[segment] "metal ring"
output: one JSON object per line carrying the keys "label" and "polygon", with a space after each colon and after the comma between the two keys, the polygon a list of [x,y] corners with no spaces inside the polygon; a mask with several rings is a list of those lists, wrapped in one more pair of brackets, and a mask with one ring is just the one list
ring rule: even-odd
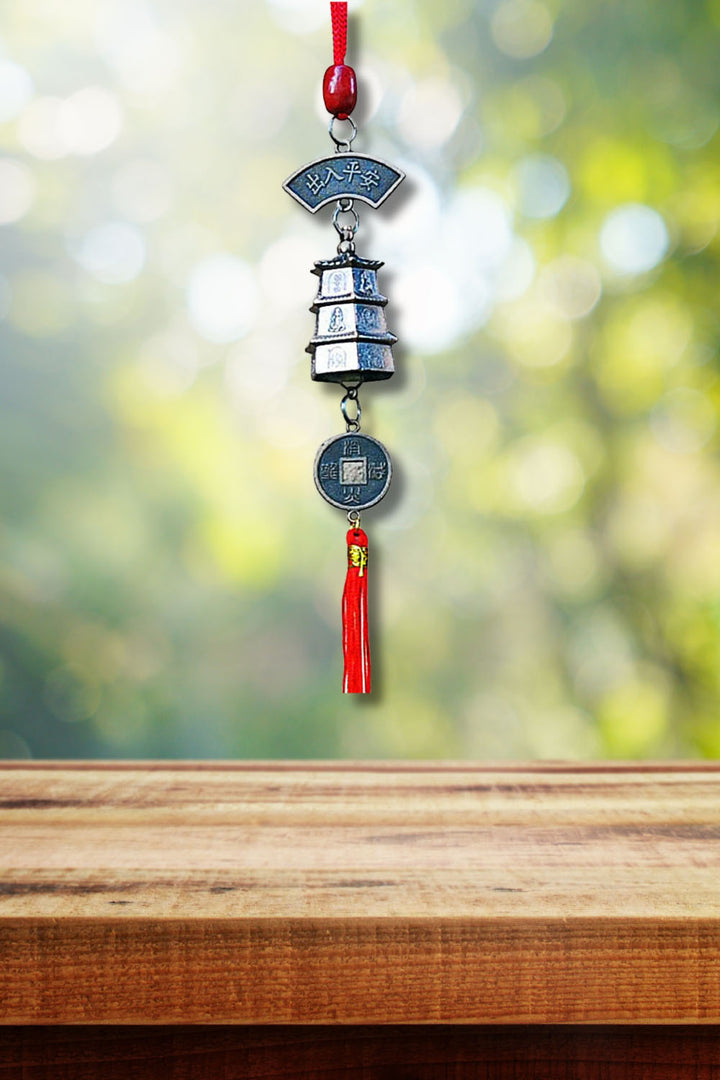
{"label": "metal ring", "polygon": [[[357,388],[354,388],[354,394],[352,390],[348,390],[342,399],[340,405],[343,417],[346,423],[348,431],[359,431],[362,412],[361,405],[359,400]],[[348,404],[351,400],[355,403],[355,415],[350,415],[348,411]]]}
{"label": "metal ring", "polygon": [[356,510],[349,510],[347,514],[347,518],[348,522],[351,526],[360,527],[361,517],[360,511]]}
{"label": "metal ring", "polygon": [[[359,226],[359,216],[352,206],[345,208],[338,203],[333,215],[332,222],[342,241],[343,240],[350,241],[354,238]],[[338,221],[340,213],[351,214],[353,219],[353,224],[343,225]]]}
{"label": "metal ring", "polygon": [[358,130],[356,123],[351,117],[347,117],[346,122],[351,125],[352,131],[350,138],[340,139],[334,134],[333,125],[339,117],[333,116],[330,120],[328,128],[329,135],[335,144],[337,153],[349,152],[353,142],[357,134]]}

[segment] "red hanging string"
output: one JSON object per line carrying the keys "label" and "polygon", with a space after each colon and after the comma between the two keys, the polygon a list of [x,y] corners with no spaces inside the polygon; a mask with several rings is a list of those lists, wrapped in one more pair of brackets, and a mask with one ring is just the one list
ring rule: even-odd
{"label": "red hanging string", "polygon": [[344,663],[343,693],[369,693],[371,689],[371,671],[367,609],[367,582],[368,538],[363,530],[355,526],[347,531],[348,567],[342,602],[343,641]]}
{"label": "red hanging string", "polygon": [[347,43],[347,2],[330,1],[332,27],[334,63],[325,71],[323,82],[323,95],[325,106],[329,113],[341,120],[348,119],[357,102],[357,81],[355,73],[351,66],[344,63]]}
{"label": "red hanging string", "polygon": [[333,42],[334,64],[339,65],[344,63],[347,45],[347,0],[342,0],[342,3],[335,0],[330,1]]}

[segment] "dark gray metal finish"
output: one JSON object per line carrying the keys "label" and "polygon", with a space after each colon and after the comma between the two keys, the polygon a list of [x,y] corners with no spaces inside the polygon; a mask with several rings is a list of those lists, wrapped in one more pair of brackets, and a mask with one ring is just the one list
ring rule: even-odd
{"label": "dark gray metal finish", "polygon": [[312,380],[343,383],[378,381],[392,377],[394,370],[391,347],[389,345],[377,344],[365,341],[349,341],[337,344],[321,344],[314,347],[311,369]]}
{"label": "dark gray metal finish", "polygon": [[391,377],[394,372],[392,346],[398,339],[387,329],[384,309],[388,299],[378,291],[377,272],[383,262],[365,259],[352,252],[346,252],[331,259],[318,261],[312,271],[320,277],[320,286],[311,309],[316,315],[315,333],[306,349],[312,356],[311,373],[313,380],[338,382],[375,381]]}
{"label": "dark gray metal finish", "polygon": [[379,207],[406,176],[403,171],[379,159],[352,152],[345,152],[316,160],[304,166],[285,181],[282,187],[312,214],[329,203],[342,199],[358,199],[374,207]]}
{"label": "dark gray metal finish", "polygon": [[392,474],[392,466],[388,452],[379,441],[365,434],[348,432],[331,438],[321,445],[316,456],[314,467],[314,479],[319,492],[329,503],[341,509],[361,511],[378,503],[388,491]]}

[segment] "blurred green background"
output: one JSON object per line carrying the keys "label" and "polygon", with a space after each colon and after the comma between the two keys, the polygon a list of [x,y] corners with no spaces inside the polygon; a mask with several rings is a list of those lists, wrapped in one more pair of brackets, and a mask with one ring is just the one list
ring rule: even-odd
{"label": "blurred green background", "polygon": [[352,6],[349,59],[361,77],[358,148],[403,166],[409,181],[380,213],[363,208],[358,250],[388,263],[380,275],[391,329],[400,334],[394,381],[364,391],[364,429],[387,443],[399,478],[384,505],[369,513],[376,691],[370,699],[341,696],[339,606],[345,569],[344,517],[317,497],[310,474],[316,446],[341,428],[337,389],[311,383],[305,346],[312,332],[313,261],[335,253],[329,208],[312,219],[280,189],[286,175],[329,149],[319,83],[332,54],[325,0],[5,0],[0,51],[1,616],[0,757],[325,757],[550,758],[719,756],[720,752],[720,508],[718,340],[720,0],[369,0]]}

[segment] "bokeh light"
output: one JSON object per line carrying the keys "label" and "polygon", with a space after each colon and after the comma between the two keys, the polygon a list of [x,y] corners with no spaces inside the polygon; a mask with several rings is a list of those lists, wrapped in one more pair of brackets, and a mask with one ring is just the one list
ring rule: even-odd
{"label": "bokeh light", "polygon": [[463,111],[463,103],[460,93],[451,83],[436,79],[430,79],[413,85],[406,93],[401,103],[398,118],[398,130],[407,144],[422,149],[435,149],[447,141],[457,126]]}
{"label": "bokeh light", "polygon": [[58,118],[59,135],[64,144],[73,152],[80,155],[92,155],[105,149],[118,137],[122,124],[122,116],[116,97],[103,87],[85,87],[72,94],[62,103]]}
{"label": "bokeh light", "polygon": [[497,6],[492,19],[491,28],[494,41],[501,50],[509,56],[518,59],[528,59],[535,56],[546,48],[552,38],[553,28],[552,18],[547,7],[538,0],[504,0]]}
{"label": "bokeh light", "polygon": [[543,272],[542,279],[543,290],[548,300],[561,316],[571,320],[579,319],[588,315],[599,301],[602,290],[601,278],[595,266],[589,262],[570,255],[561,255],[547,264]]}
{"label": "bokeh light", "polygon": [[0,224],[6,224],[16,222],[26,214],[32,204],[36,190],[36,185],[33,172],[23,163],[6,158],[0,161]]}
{"label": "bokeh light", "polygon": [[70,242],[69,246],[76,260],[85,270],[99,281],[111,284],[125,283],[134,279],[142,270],[146,255],[146,247],[143,235],[137,227],[125,222],[109,222],[95,227],[83,236]]}
{"label": "bokeh light", "polygon": [[32,97],[33,91],[32,81],[28,73],[22,66],[7,59],[0,59],[0,123],[7,122],[17,116]]}
{"label": "bokeh light", "polygon": [[611,211],[603,223],[600,235],[600,244],[602,252],[609,265],[619,274],[639,274],[653,269],[663,258],[668,248],[669,240],[666,226],[660,214],[650,207],[638,204],[628,204]]}
{"label": "bokeh light", "polygon": [[203,337],[212,342],[227,343],[242,337],[252,327],[257,307],[257,290],[252,270],[244,261],[228,253],[220,252],[206,257],[193,270],[188,284],[187,295],[188,310],[192,324]]}
{"label": "bokeh light", "polygon": [[570,184],[567,172],[562,163],[548,155],[531,155],[521,160],[515,170],[519,191],[519,208],[521,213],[530,218],[550,218],[558,214],[568,199],[570,192]]}

